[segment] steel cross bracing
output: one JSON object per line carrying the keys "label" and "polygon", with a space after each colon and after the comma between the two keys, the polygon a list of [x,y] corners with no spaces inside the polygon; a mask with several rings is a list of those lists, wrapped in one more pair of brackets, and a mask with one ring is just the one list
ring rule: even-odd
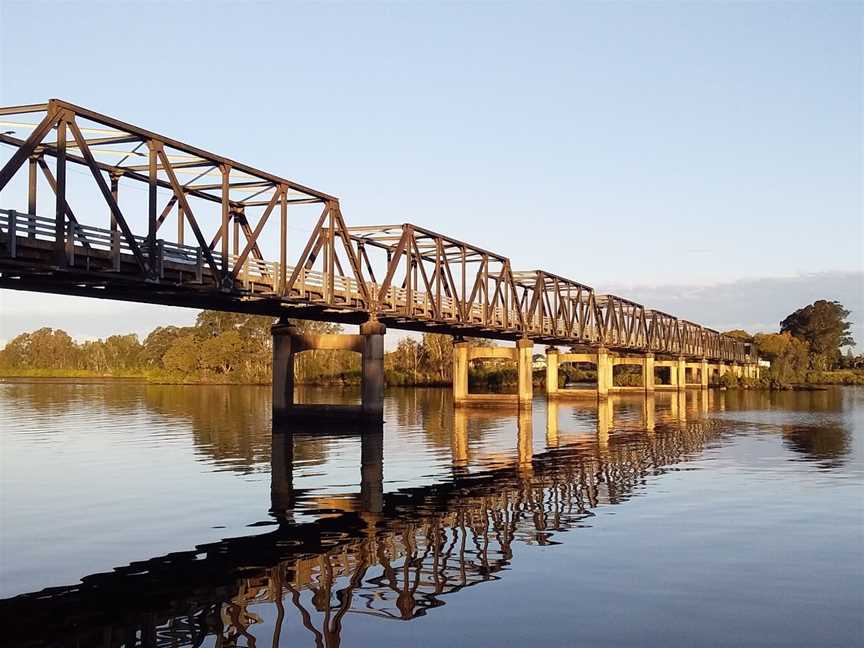
{"label": "steel cross bracing", "polygon": [[[0,109],[0,139],[11,151],[0,170],[0,287],[350,323],[376,318],[390,327],[507,340],[527,337],[539,343],[705,358],[734,362],[756,361],[751,346],[713,330],[541,270],[514,271],[510,258],[411,224],[347,227],[336,197],[61,100]],[[318,205],[318,210],[299,256],[287,252],[297,237],[288,215]],[[105,207],[97,214],[72,205],[87,190]]]}

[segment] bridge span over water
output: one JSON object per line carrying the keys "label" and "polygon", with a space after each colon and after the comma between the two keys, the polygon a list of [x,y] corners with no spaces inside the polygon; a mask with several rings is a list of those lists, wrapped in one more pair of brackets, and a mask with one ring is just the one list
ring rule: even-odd
{"label": "bridge span over water", "polygon": [[[0,108],[0,143],[6,144],[0,177],[0,287],[4,288],[363,325],[360,336],[299,336],[285,325],[274,329],[274,407],[295,412],[290,395],[293,354],[311,348],[346,348],[363,354],[364,406],[357,413],[379,415],[384,327],[517,342],[517,349],[508,351],[520,365],[520,401],[530,399],[530,351],[534,344],[571,347],[575,361],[592,361],[598,368],[597,392],[603,396],[612,386],[612,358],[643,358],[646,389],[654,387],[653,359],[671,364],[673,386],[687,386],[686,365],[698,363],[703,387],[709,371],[734,367],[753,376],[756,354],[745,342],[613,294],[602,294],[580,282],[540,270],[520,270],[505,256],[413,224],[348,226],[335,196],[61,100],[51,99],[48,103]],[[455,390],[458,402],[467,401],[467,352],[457,345]],[[311,233],[297,237],[297,224],[311,224]]]}

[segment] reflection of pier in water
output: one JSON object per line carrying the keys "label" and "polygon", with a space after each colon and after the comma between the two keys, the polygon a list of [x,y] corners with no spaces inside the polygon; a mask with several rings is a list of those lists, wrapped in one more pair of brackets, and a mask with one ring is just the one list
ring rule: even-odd
{"label": "reflection of pier in water", "polygon": [[[5,619],[16,619],[6,638],[17,646],[68,645],[137,646],[198,646],[208,636],[222,637],[220,646],[232,646],[264,631],[276,645],[289,611],[297,615],[318,646],[338,646],[342,623],[350,613],[405,620],[423,615],[463,588],[507,576],[502,570],[513,560],[513,544],[558,544],[557,533],[584,525],[598,505],[624,502],[650,476],[701,452],[707,443],[721,435],[720,428],[696,417],[700,403],[679,401],[675,394],[658,396],[650,408],[626,397],[612,399],[597,412],[597,435],[570,435],[550,410],[546,452],[532,457],[533,431],[530,417],[519,417],[515,454],[509,464],[469,475],[457,473],[451,482],[385,494],[382,481],[383,444],[380,431],[362,435],[361,493],[352,497],[323,499],[315,503],[328,513],[312,523],[294,524],[290,520],[295,494],[291,461],[316,439],[281,432],[273,435],[271,505],[277,528],[261,535],[225,540],[86,577],[79,585],[19,596],[0,603]],[[455,464],[463,453],[468,461],[467,422],[455,414],[451,441]],[[560,406],[574,415],[588,414],[577,407]],[[642,407],[642,423],[628,414]],[[616,411],[628,413],[617,423]]]}

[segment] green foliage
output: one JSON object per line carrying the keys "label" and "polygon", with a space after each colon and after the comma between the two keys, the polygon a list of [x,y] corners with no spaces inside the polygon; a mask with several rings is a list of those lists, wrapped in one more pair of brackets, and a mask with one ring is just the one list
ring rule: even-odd
{"label": "green foliage", "polygon": [[199,342],[193,334],[189,334],[176,338],[164,354],[161,360],[161,367],[168,371],[181,376],[186,376],[190,374],[197,373],[201,365],[199,350]]}
{"label": "green foliage", "polygon": [[620,365],[613,368],[613,385],[623,387],[639,387],[643,385],[642,380],[642,367],[634,365]]}
{"label": "green foliage", "polygon": [[752,342],[754,337],[747,332],[741,329],[736,329],[724,332],[723,335],[737,339],[746,342]]}
{"label": "green foliage", "polygon": [[739,387],[739,379],[732,371],[728,371],[719,377],[718,382],[719,386],[727,388],[735,388]]}
{"label": "green foliage", "polygon": [[470,367],[468,379],[470,388],[478,392],[498,392],[518,384],[518,372],[513,363],[503,362],[485,362],[485,363]]}
{"label": "green foliage", "polygon": [[803,382],[810,363],[809,344],[805,342],[787,332],[772,334],[758,334],[753,338],[759,350],[760,356],[768,359],[771,363],[770,369],[762,373],[766,378],[781,385]]}
{"label": "green foliage", "polygon": [[453,345],[452,338],[446,335],[425,333],[420,341],[412,338],[405,338],[399,341],[395,350],[385,355],[385,381],[391,385],[438,385],[449,384],[452,379],[452,367]]}
{"label": "green foliage", "polygon": [[864,385],[864,371],[843,370],[837,371],[812,371],[807,373],[806,382],[813,385]]}
{"label": "green foliage", "polygon": [[821,370],[834,368],[839,364],[841,347],[855,345],[854,340],[849,332],[851,324],[847,320],[850,313],[838,301],[818,300],[812,304],[797,310],[785,318],[780,325],[780,333],[789,333],[795,337],[808,343],[812,354],[811,365],[814,369]]}

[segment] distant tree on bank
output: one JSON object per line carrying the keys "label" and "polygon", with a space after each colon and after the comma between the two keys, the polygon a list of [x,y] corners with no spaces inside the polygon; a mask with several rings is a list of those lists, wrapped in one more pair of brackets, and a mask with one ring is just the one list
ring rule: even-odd
{"label": "distant tree on bank", "polygon": [[735,329],[728,331],[724,332],[723,335],[737,339],[746,342],[753,342],[753,336],[747,332],[741,329]]}
{"label": "distant tree on bank", "polygon": [[787,333],[755,334],[754,339],[760,357],[770,361],[771,365],[768,377],[772,378],[781,384],[790,384],[804,381],[810,362],[809,344]]}
{"label": "distant tree on bank", "polygon": [[846,320],[850,314],[838,301],[818,300],[812,304],[799,309],[788,316],[780,323],[780,333],[787,333],[809,344],[812,368],[818,370],[834,369],[840,363],[841,347],[854,345],[855,343],[850,333],[851,324]]}

